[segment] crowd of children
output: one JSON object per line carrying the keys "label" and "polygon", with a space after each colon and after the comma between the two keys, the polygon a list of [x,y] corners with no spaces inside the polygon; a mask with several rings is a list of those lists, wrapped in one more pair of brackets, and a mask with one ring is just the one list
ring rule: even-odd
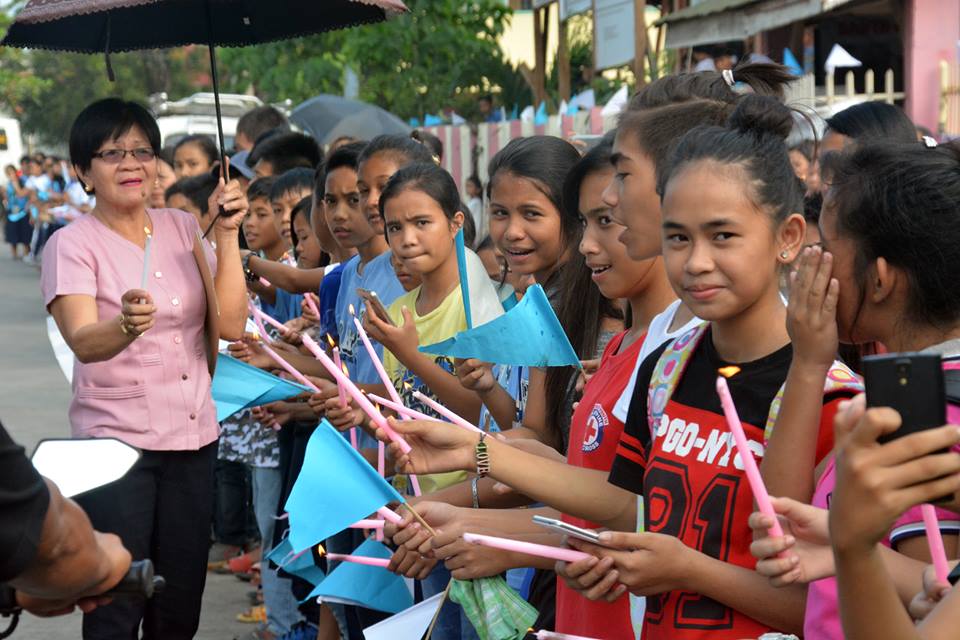
{"label": "crowd of children", "polygon": [[[533,628],[592,638],[756,638],[776,632],[810,638],[948,638],[956,634],[960,598],[934,574],[921,505],[938,499],[939,534],[950,559],[959,553],[960,430],[949,425],[878,444],[901,425],[898,414],[864,404],[861,357],[874,352],[927,352],[941,355],[947,368],[960,357],[960,147],[921,136],[898,108],[880,103],[859,104],[826,120],[823,139],[787,145],[801,118],[782,99],[791,76],[777,64],[743,64],[731,72],[704,71],[663,77],[633,96],[617,127],[583,154],[563,139],[545,136],[514,139],[491,159],[486,186],[471,177],[465,202],[427,134],[338,141],[324,153],[310,137],[289,131],[279,114],[264,107],[242,120],[231,171],[248,183],[243,262],[252,312],[248,333],[224,352],[263,369],[281,373],[265,342],[319,391],[236,414],[221,424],[211,569],[258,574],[260,587],[243,619],[259,623],[254,638],[361,639],[362,629],[387,615],[353,606],[303,601],[311,586],[265,558],[285,536],[284,506],[320,417],[334,425],[382,475],[392,476],[428,527],[406,512],[383,530],[395,553],[388,569],[416,581],[423,598],[446,591],[450,577],[465,580],[502,575],[539,613]],[[534,367],[431,355],[418,350],[468,329],[493,321],[535,285],[541,285],[583,367]],[[220,153],[207,137],[189,135],[163,156],[151,204],[191,211],[206,230],[216,214],[207,209]],[[403,452],[352,400],[344,402],[332,377],[303,345],[303,336],[337,347],[348,375],[365,393],[398,397],[407,407],[440,420],[390,421],[411,448]],[[40,201],[61,202],[38,160],[29,158],[28,179],[9,167],[8,236],[16,255]],[[729,389],[785,535],[773,535],[773,517],[760,512],[714,385],[720,370],[731,371]],[[565,562],[465,543],[466,531],[581,550],[588,559]],[[488,638],[463,608],[446,597],[431,633],[436,640]],[[593,542],[559,535],[532,522],[536,514],[601,532]],[[347,530],[324,542],[328,551],[350,553],[364,539],[360,530]],[[434,401],[480,427],[482,435],[443,422]],[[260,310],[284,325],[255,331],[253,319]],[[355,316],[373,341],[375,358],[365,349]],[[467,300],[459,279],[464,268],[471,274]],[[457,237],[462,233],[469,249],[458,260]]]}

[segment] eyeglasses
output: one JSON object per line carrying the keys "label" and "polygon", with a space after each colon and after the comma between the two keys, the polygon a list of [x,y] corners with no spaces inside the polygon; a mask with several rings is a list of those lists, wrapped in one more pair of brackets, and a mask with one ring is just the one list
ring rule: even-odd
{"label": "eyeglasses", "polygon": [[119,164],[128,154],[141,163],[149,162],[157,156],[153,148],[145,147],[128,150],[126,149],[110,149],[94,153],[93,157],[98,158],[108,164]]}

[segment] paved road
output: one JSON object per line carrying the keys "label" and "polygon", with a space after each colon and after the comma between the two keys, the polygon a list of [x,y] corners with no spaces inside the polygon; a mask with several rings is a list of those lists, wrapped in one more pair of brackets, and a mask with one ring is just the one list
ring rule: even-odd
{"label": "paved road", "polygon": [[[39,273],[34,267],[11,261],[4,245],[0,254],[0,291],[2,295],[0,306],[0,339],[5,347],[0,350],[0,371],[4,371],[4,382],[0,387],[0,418],[13,436],[30,451],[41,438],[69,436],[69,429],[66,416],[70,398],[70,388],[57,365],[46,334],[46,316],[39,290]],[[236,622],[235,615],[244,608],[247,586],[233,577],[208,574],[201,622],[197,640],[219,640],[246,639],[254,627]],[[74,615],[52,619],[38,619],[25,614],[14,637],[29,640],[77,640],[80,636],[81,615]]]}

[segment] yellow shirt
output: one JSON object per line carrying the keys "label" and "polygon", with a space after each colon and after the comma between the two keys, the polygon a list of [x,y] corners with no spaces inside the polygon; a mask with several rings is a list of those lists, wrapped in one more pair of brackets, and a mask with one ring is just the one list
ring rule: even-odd
{"label": "yellow shirt", "polygon": [[[411,312],[418,332],[420,345],[428,345],[448,339],[467,328],[460,287],[456,287],[436,309],[422,316],[416,313],[416,301],[420,291],[418,287],[396,299],[389,307],[388,312],[392,320],[400,327],[404,321],[402,309],[405,305]],[[420,379],[394,356],[389,350],[384,349],[384,366],[406,406],[426,414],[440,418],[438,414],[415,398],[413,392],[418,391],[439,402],[435,393]],[[422,493],[430,493],[465,480],[466,472],[439,473],[419,477]],[[454,375],[453,359],[443,356],[431,356],[437,365]]]}

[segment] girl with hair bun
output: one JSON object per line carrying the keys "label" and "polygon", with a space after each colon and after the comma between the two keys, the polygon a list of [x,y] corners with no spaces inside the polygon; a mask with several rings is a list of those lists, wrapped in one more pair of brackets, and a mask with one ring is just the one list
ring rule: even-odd
{"label": "girl with hair bun", "polygon": [[[754,571],[749,549],[752,536],[747,521],[754,502],[715,390],[718,368],[735,367],[738,372],[728,382],[752,450],[762,458],[766,426],[775,417],[793,352],[785,327],[786,311],[779,289],[781,270],[795,259],[804,244],[801,186],[793,174],[784,141],[793,124],[790,110],[771,97],[747,96],[741,99],[725,126],[700,126],[682,137],[658,177],[663,223],[663,259],[669,280],[683,303],[705,323],[657,349],[642,363],[610,482],[644,497],[644,533],[604,532],[603,547],[570,539],[569,543],[604,562],[580,561],[564,568],[568,584],[592,598],[613,598],[625,589],[648,598],[643,637],[651,639],[728,638],[756,637],[771,630],[800,633],[805,598],[802,588],[776,590]],[[823,396],[816,455],[821,460],[831,449],[832,418],[840,401],[853,392],[839,387]]]}

